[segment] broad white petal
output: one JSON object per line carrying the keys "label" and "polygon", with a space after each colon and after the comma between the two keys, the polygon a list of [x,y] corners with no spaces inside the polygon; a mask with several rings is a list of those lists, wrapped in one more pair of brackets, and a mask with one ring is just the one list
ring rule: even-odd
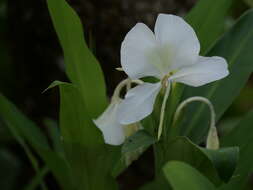
{"label": "broad white petal", "polygon": [[95,125],[102,131],[104,139],[107,144],[115,145],[119,145],[123,143],[125,139],[124,130],[124,126],[121,125],[116,119],[116,114],[118,109],[119,103],[111,103],[104,112],[98,119],[94,120]]}
{"label": "broad white petal", "polygon": [[168,79],[170,80],[183,83],[192,86],[197,87],[214,81],[219,80],[225,77],[229,74],[228,67],[226,60],[224,58],[215,56],[213,57],[204,57],[200,56],[197,63],[193,65],[186,67],[183,68],[177,72],[170,78]]}
{"label": "broad white petal", "polygon": [[164,14],[159,14],[155,26],[155,35],[161,47],[162,47],[160,52],[163,62],[165,62],[170,70],[176,70],[188,65],[194,64],[198,57],[200,49],[200,45],[197,37],[192,27],[185,21],[180,17],[174,15]]}
{"label": "broad white petal", "polygon": [[157,43],[154,35],[152,31],[144,24],[138,23],[128,32],[121,46],[121,63],[123,70],[127,73],[130,78],[135,79],[147,76],[153,76],[158,78],[161,74],[162,69],[159,68],[160,59],[157,53]]}
{"label": "broad white petal", "polygon": [[156,97],[159,92],[161,87],[161,82],[153,84],[151,83],[146,83],[139,85],[136,87],[128,91],[126,95],[124,100],[120,103],[118,111],[118,121],[122,124],[126,125],[127,124],[134,123],[141,120],[153,112],[153,106],[155,102]]}

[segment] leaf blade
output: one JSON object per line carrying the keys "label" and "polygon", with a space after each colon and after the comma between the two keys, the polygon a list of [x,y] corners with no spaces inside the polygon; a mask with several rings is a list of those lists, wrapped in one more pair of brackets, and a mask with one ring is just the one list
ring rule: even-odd
{"label": "leaf blade", "polygon": [[215,190],[215,186],[211,183],[195,169],[189,165],[186,164],[182,162],[176,161],[170,161],[164,166],[163,170],[167,179],[170,183],[172,186],[174,190],[187,190],[191,189],[198,190],[204,190],[202,189],[209,190]]}
{"label": "leaf blade", "polygon": [[[26,145],[24,141],[28,142],[39,156],[40,156],[50,169],[56,178],[63,189],[66,190],[72,189],[72,180],[70,176],[69,169],[66,162],[63,157],[62,157],[51,150],[45,137],[36,125],[22,114],[7,98],[0,94],[0,114],[3,119],[6,123],[8,127],[13,133],[13,134],[21,145],[25,145],[24,148],[26,152]],[[28,155],[31,155],[28,151]]]}
{"label": "leaf blade", "polygon": [[227,16],[228,12],[234,1],[235,0],[200,0],[197,4],[190,12],[186,17],[186,19],[191,25],[195,30],[200,41],[201,45],[201,52],[204,54],[209,49],[222,33],[224,30],[225,17]]}
{"label": "leaf blade", "polygon": [[64,53],[66,67],[66,71],[68,76],[73,83],[79,86],[82,96],[89,112],[91,118],[96,118],[105,108],[107,104],[105,84],[102,71],[97,60],[92,54],[89,49],[85,41],[82,26],[80,20],[78,16],[72,8],[67,4],[65,0],[47,0],[48,8],[56,31]]}

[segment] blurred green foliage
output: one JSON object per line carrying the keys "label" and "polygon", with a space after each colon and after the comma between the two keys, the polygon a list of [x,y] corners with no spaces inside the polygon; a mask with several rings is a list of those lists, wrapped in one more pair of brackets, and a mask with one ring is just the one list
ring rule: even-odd
{"label": "blurred green foliage", "polygon": [[[101,134],[91,121],[104,110],[107,103],[106,91],[103,76],[98,62],[89,50],[85,42],[81,22],[74,11],[63,0],[48,0],[52,18],[64,52],[67,75],[73,84],[65,83],[60,85],[61,102],[60,109],[60,129],[54,120],[46,119],[45,124],[47,131],[47,136],[39,130],[38,126],[27,118],[10,102],[4,97],[0,95],[0,115],[5,122],[0,121],[0,141],[3,146],[13,142],[12,134],[24,149],[33,165],[36,174],[24,188],[30,190],[40,187],[46,189],[42,181],[49,172],[53,174],[62,189],[109,189],[118,188],[110,172],[115,178],[125,167],[121,162],[120,149],[104,145]],[[225,56],[231,63],[236,62],[231,66],[232,76],[223,82],[214,84],[217,94],[211,98],[215,105],[219,118],[223,114],[242,88],[252,72],[252,68],[249,64],[251,59],[252,39],[252,12],[247,14],[236,24],[234,28],[214,44],[221,34],[230,28],[235,21],[232,16],[239,15],[245,10],[246,5],[241,1],[237,1],[238,8],[234,5],[231,12],[232,1],[222,0],[205,1],[201,0],[185,19],[192,24],[200,38],[203,54]],[[213,181],[217,186],[219,180],[213,178],[219,178],[211,159],[206,156],[201,150],[188,139],[184,139],[180,145],[172,145],[178,154],[176,159],[187,162],[190,166],[180,162],[170,162],[162,169],[174,189],[182,190],[192,188],[200,189],[207,188],[214,189]],[[242,177],[233,177],[229,183],[218,189],[224,190],[243,189],[247,184],[248,176],[252,171],[252,143],[248,143],[253,139],[252,134],[248,132],[252,123],[252,114],[250,113],[237,124],[232,120],[233,127],[228,123],[229,130],[222,139],[222,147],[237,146],[241,147],[240,156],[240,162],[234,174]],[[9,97],[16,97],[14,85],[15,78],[9,53],[9,44],[7,36],[8,30],[8,19],[6,15],[7,5],[5,0],[0,0],[0,92]],[[17,179],[20,174],[23,162],[9,150],[1,147],[0,152],[0,166],[1,174],[0,187],[4,190],[16,189]],[[253,89],[250,81],[227,113],[227,117],[240,115],[248,111],[253,105],[252,99]],[[198,142],[202,142],[196,135],[204,137],[198,131],[203,130],[202,134],[206,133],[206,128],[199,125],[196,130],[194,124],[194,130],[188,135]],[[134,144],[125,144],[127,151],[133,147],[137,149],[144,144],[138,142]],[[197,158],[204,158],[210,166],[199,167]],[[209,86],[189,94],[205,94]],[[168,161],[173,159],[169,158],[163,159],[160,168]],[[152,137],[148,137],[147,145],[154,143]],[[196,157],[188,157],[184,155],[192,155],[192,151],[196,153]],[[239,54],[237,50],[236,44],[241,44]],[[152,182],[152,186],[144,188],[153,190],[155,186]],[[248,5],[252,6],[251,0],[245,0]],[[231,177],[232,171],[229,171],[225,176]],[[120,168],[115,167],[116,163],[121,163]],[[207,120],[205,116],[201,117],[200,121]],[[180,96],[173,107],[175,108],[180,99]],[[188,147],[181,151],[177,151],[184,146]],[[182,182],[181,175],[185,176]],[[208,167],[213,169],[205,171]],[[147,136],[142,136],[145,141]],[[5,130],[8,126],[10,131]],[[184,90],[180,89],[179,94]],[[207,35],[211,31],[211,35]]]}

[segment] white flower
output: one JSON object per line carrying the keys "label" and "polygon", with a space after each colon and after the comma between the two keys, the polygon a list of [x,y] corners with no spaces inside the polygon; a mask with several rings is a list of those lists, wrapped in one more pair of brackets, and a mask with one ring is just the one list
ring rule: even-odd
{"label": "white flower", "polygon": [[157,19],[154,34],[145,24],[139,23],[137,24],[129,31],[124,40],[121,47],[121,64],[123,69],[131,79],[136,79],[148,76],[153,76],[161,81],[157,83],[146,83],[139,85],[127,92],[124,100],[122,101],[117,109],[117,118],[120,123],[125,125],[139,121],[146,117],[152,112],[154,103],[157,95],[164,84],[172,82],[177,82],[196,87],[221,79],[229,74],[227,66],[226,60],[221,57],[205,57],[199,56],[200,49],[200,45],[194,30],[180,17],[172,15],[160,14]]}
{"label": "white flower", "polygon": [[[120,83],[119,84],[116,89],[112,98],[112,100],[110,104],[107,108],[102,114],[101,116],[94,120],[93,121],[98,128],[100,129],[103,134],[104,139],[107,144],[115,145],[119,145],[123,143],[127,137],[131,136],[133,134],[137,131],[142,128],[140,124],[141,123],[135,122],[131,124],[123,125],[125,124],[120,124],[117,119],[117,114],[119,106],[119,105],[122,101],[122,100],[119,96],[121,89],[130,82],[131,82],[128,78]],[[140,81],[132,81],[135,82],[140,83]]]}
{"label": "white flower", "polygon": [[123,125],[119,123],[116,119],[116,114],[118,109],[118,105],[120,105],[116,102],[112,103],[111,103],[104,112],[98,119],[94,120],[93,120],[97,127],[102,131],[105,142],[105,143],[114,145],[118,145],[123,143],[125,139],[124,131],[123,129]]}

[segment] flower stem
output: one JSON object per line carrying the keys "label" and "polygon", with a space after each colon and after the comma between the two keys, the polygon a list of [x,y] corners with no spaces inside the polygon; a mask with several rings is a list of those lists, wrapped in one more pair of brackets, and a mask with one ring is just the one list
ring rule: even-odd
{"label": "flower stem", "polygon": [[196,97],[192,97],[185,100],[179,105],[175,113],[172,126],[175,126],[175,124],[179,118],[180,115],[184,107],[190,103],[196,101],[202,102],[208,105],[211,114],[210,125],[210,126],[207,139],[206,146],[209,149],[218,149],[219,147],[219,141],[215,124],[215,117],[216,117],[214,108],[211,102],[206,98],[198,96],[194,96]]}
{"label": "flower stem", "polygon": [[162,133],[164,118],[165,111],[167,99],[168,99],[170,92],[171,85],[169,81],[168,84],[166,88],[165,94],[163,100],[161,108],[160,116],[160,120],[158,130],[158,140],[159,140]]}

